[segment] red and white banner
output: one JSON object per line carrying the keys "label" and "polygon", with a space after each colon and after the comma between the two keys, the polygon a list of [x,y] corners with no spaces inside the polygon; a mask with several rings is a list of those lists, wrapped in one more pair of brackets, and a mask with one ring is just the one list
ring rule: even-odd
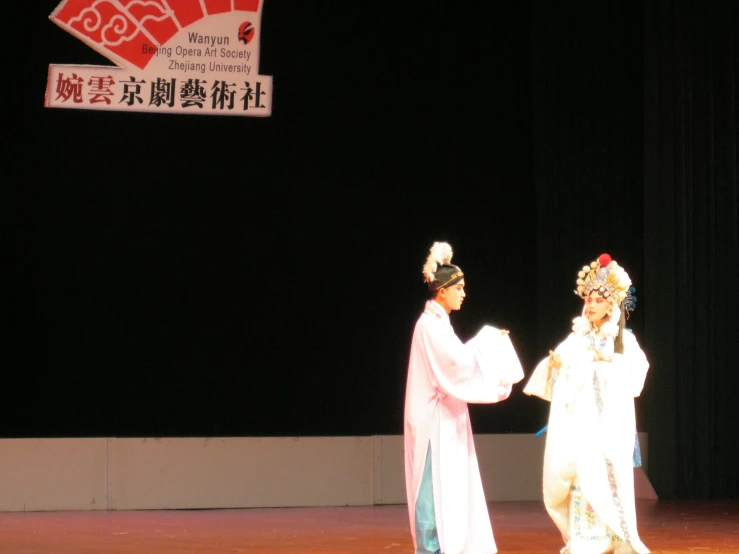
{"label": "red and white banner", "polygon": [[64,0],[50,16],[51,20],[114,62],[118,67],[50,64],[46,94],[46,107],[166,113],[257,116],[270,116],[272,108],[272,77],[259,75],[259,49],[263,0]]}

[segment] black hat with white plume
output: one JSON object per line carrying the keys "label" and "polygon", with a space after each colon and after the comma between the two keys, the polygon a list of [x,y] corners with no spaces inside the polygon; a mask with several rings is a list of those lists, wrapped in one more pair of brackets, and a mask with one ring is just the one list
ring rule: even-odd
{"label": "black hat with white plume", "polygon": [[453,252],[451,246],[445,242],[435,242],[431,248],[429,255],[423,269],[423,274],[431,292],[454,285],[464,278],[464,274],[459,267],[450,263],[452,258]]}

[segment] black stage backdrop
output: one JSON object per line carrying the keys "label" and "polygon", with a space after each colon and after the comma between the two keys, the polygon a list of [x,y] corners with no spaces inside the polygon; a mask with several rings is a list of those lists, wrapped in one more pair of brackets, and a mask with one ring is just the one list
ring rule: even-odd
{"label": "black stage backdrop", "polygon": [[[468,301],[452,320],[461,338],[471,337],[484,322],[509,329],[527,372],[564,336],[581,306],[572,291],[577,268],[607,250],[628,269],[638,289],[639,305],[630,323],[653,365],[637,407],[639,427],[650,432],[650,475],[661,496],[737,497],[737,408],[731,397],[736,387],[737,231],[736,9],[732,2],[648,1],[565,7],[553,2],[486,3],[472,10],[437,1],[391,13],[360,2],[264,2],[260,73],[274,76],[273,117],[263,119],[90,112],[42,108],[48,63],[109,64],[103,58],[47,20],[57,1],[27,9],[33,45],[25,49],[24,76],[6,105],[18,105],[5,134],[7,202],[3,202],[2,273],[6,319],[2,432],[3,437],[368,435],[401,433],[406,364],[413,326],[426,298],[420,270],[431,242],[448,239],[467,275]],[[547,406],[522,394],[520,385],[502,405],[471,407],[477,433],[534,432],[546,423]]]}
{"label": "black stage backdrop", "polygon": [[737,76],[739,19],[736,2],[679,2],[652,0],[646,11],[645,77],[644,206],[646,228],[644,270],[646,277],[645,338],[655,370],[646,403],[651,447],[663,455],[653,459],[652,480],[664,495],[687,497],[737,496],[739,489],[739,449],[735,448],[739,437],[739,410],[737,406],[737,317],[739,313],[739,276],[737,160],[739,128]]}

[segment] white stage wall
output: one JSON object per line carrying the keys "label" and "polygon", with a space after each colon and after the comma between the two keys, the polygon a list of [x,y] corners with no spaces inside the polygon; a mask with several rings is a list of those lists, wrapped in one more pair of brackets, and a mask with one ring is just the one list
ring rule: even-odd
{"label": "white stage wall", "polygon": [[[0,439],[0,511],[187,509],[377,505],[406,503],[402,436],[373,436],[369,437],[305,437],[283,438],[233,437],[223,438],[144,438]],[[541,500],[541,471],[545,438],[527,434],[475,435],[475,442],[487,501]],[[646,434],[640,434],[643,462],[647,469],[648,447]]]}

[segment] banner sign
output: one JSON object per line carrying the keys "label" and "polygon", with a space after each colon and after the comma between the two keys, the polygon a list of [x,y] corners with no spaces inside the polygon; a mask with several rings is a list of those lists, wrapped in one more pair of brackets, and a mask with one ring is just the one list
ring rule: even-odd
{"label": "banner sign", "polygon": [[270,116],[272,108],[272,77],[259,75],[259,49],[263,0],[64,0],[49,17],[52,21],[112,61],[116,66],[67,65],[51,64],[49,68],[45,103],[46,107],[165,113],[255,116]]}

